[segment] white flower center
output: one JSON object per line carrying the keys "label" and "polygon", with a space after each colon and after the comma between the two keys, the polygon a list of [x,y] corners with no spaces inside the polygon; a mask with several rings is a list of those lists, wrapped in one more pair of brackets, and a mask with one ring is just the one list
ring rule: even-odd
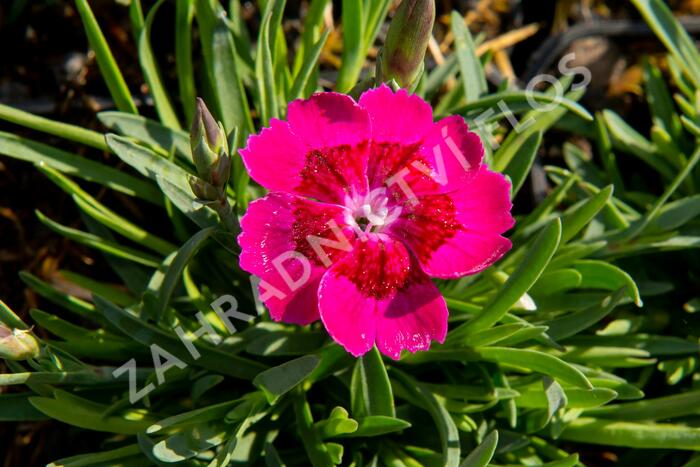
{"label": "white flower center", "polygon": [[372,190],[368,195],[358,195],[346,196],[345,203],[346,210],[345,217],[346,223],[355,229],[357,233],[361,236],[367,233],[379,233],[400,216],[402,207],[398,206],[389,207],[389,200],[386,194],[386,189],[382,187]]}

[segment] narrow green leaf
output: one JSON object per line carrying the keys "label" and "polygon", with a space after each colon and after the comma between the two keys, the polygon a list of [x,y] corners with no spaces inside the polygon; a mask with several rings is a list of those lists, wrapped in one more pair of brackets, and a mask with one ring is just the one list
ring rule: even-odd
{"label": "narrow green leaf", "polygon": [[487,89],[487,84],[483,67],[476,53],[476,49],[471,35],[465,23],[465,19],[460,13],[453,11],[451,15],[451,25],[455,40],[455,54],[457,54],[460,70],[461,78],[464,88],[465,96],[468,103],[476,101]]}
{"label": "narrow green leaf", "polygon": [[395,417],[394,401],[390,383],[381,355],[376,346],[363,356],[357,359],[352,376],[351,387],[351,404],[353,417],[357,419],[370,415],[377,415]]}
{"label": "narrow green leaf", "polygon": [[50,167],[38,166],[40,170],[53,182],[72,197],[81,210],[94,219],[131,240],[159,253],[167,255],[176,249],[174,245],[142,229],[125,218],[117,214],[98,201],[86,192],[76,183]]}
{"label": "narrow green leaf", "polygon": [[608,420],[600,420],[593,418],[583,417],[575,420],[564,430],[560,437],[565,440],[598,445],[627,447],[645,449],[663,449],[700,450],[700,428],[693,428],[681,425],[641,423],[637,423]]}
{"label": "narrow green leaf", "polygon": [[[224,17],[220,16],[217,21],[213,31],[213,70],[214,76],[219,77],[225,76],[227,79],[216,79],[214,89],[221,107],[221,118],[226,132],[230,133],[235,129],[239,129],[239,137],[244,142],[247,135],[255,132],[243,83],[236,60],[237,54],[232,34]],[[270,80],[270,75],[265,79]]]}
{"label": "narrow green leaf", "polygon": [[178,428],[183,426],[200,424],[221,419],[231,410],[242,402],[240,399],[220,403],[177,414],[158,421],[154,423],[147,428],[146,433],[151,434],[156,434],[166,430]]}
{"label": "narrow green leaf", "polygon": [[194,15],[194,0],[176,0],[175,7],[175,62],[177,73],[180,98],[186,119],[188,124],[191,123],[195,110],[196,88],[195,90],[194,72],[192,62],[192,23]]}
{"label": "narrow green leaf", "polygon": [[404,430],[411,427],[410,423],[401,419],[388,416],[374,415],[376,416],[367,416],[358,420],[358,426],[356,430],[350,433],[343,435],[344,438],[367,437],[372,437],[379,436]]}
{"label": "narrow green leaf", "polygon": [[2,104],[0,104],[0,119],[35,130],[56,136],[95,148],[102,151],[106,151],[107,149],[103,134],[81,127],[61,122],[55,121],[42,117]]}
{"label": "narrow green leaf", "polygon": [[263,391],[269,403],[273,404],[283,395],[291,390],[305,380],[313,371],[318,365],[320,360],[318,356],[314,355],[306,355],[266,370],[258,374],[253,381],[254,385]]}
{"label": "narrow green leaf", "polygon": [[327,29],[309,51],[308,56],[304,60],[292,86],[289,97],[290,100],[310,97],[304,92],[308,88],[314,74],[317,69],[319,58],[329,36],[331,30]]}
{"label": "narrow green leaf", "polygon": [[130,137],[154,147],[161,148],[165,153],[170,152],[172,148],[175,148],[177,156],[190,163],[191,159],[189,136],[186,132],[169,128],[156,121],[137,115],[114,111],[106,111],[98,113],[98,118],[102,124],[111,130],[121,135]]}
{"label": "narrow green leaf", "polygon": [[128,195],[137,197],[156,204],[161,204],[161,196],[156,187],[145,181],[106,165],[39,143],[8,133],[0,132],[0,154],[17,159],[37,164],[43,164],[68,175],[73,175],[88,181],[94,182]]}
{"label": "narrow green leaf", "polygon": [[[528,110],[532,109],[532,102],[543,105],[557,104],[565,108],[574,114],[588,121],[592,121],[593,117],[582,105],[573,100],[557,95],[534,91],[509,91],[490,94],[479,98],[452,110],[453,113],[464,115],[469,119],[472,115],[476,116],[480,114],[484,117],[483,112],[496,111],[495,107],[499,109],[498,115],[504,116],[509,112],[515,113],[520,108]],[[501,102],[505,103],[507,112],[503,115],[501,108],[497,107]]]}
{"label": "narrow green leaf", "polygon": [[695,390],[680,394],[622,404],[610,405],[586,411],[584,415],[600,418],[629,421],[658,420],[666,420],[700,413],[700,391]]}
{"label": "narrow green leaf", "polygon": [[339,92],[349,92],[355,85],[360,75],[361,69],[364,62],[367,49],[365,46],[363,26],[363,0],[342,0],[341,19],[343,30],[343,43],[344,45],[341,60],[342,60],[336,83],[336,90]]}
{"label": "narrow green leaf", "polygon": [[314,467],[322,467],[334,464],[329,453],[327,445],[322,442],[319,432],[315,428],[312,413],[303,391],[298,390],[293,401],[295,417],[296,417],[297,430],[302,441],[309,460]]}
{"label": "narrow green leaf", "polygon": [[208,228],[200,231],[194,235],[179,249],[170,263],[158,291],[157,300],[154,305],[153,314],[160,320],[164,315],[176,286],[180,283],[184,269],[209,238],[214,234],[216,228]]}
{"label": "narrow green leaf", "polygon": [[202,356],[197,359],[193,358],[184,345],[172,332],[167,332],[147,323],[130,313],[118,307],[101,297],[95,295],[94,300],[97,308],[106,318],[126,335],[145,346],[157,345],[182,361],[191,364],[207,369],[216,373],[227,375],[236,378],[249,380],[268,367],[262,364],[201,343],[195,342],[193,344]]}
{"label": "narrow green leaf", "polygon": [[460,461],[460,444],[458,431],[450,415],[444,407],[429,390],[409,376],[402,372],[392,368],[392,375],[396,377],[411,397],[421,401],[425,408],[430,414],[438,430],[442,446],[442,457],[443,465],[447,467],[455,467],[459,465]]}
{"label": "narrow green leaf", "polygon": [[517,154],[504,170],[503,174],[510,177],[512,185],[511,194],[511,198],[515,198],[530,172],[533,163],[537,155],[538,150],[542,140],[543,132],[537,132],[526,139]]}
{"label": "narrow green leaf", "polygon": [[133,411],[133,415],[139,415],[131,418],[115,415],[107,417],[101,416],[107,407],[64,391],[56,390],[53,398],[41,397],[33,397],[28,400],[36,409],[52,418],[71,425],[90,430],[132,435],[143,431],[154,421],[150,415],[141,411]]}
{"label": "narrow green leaf", "polygon": [[[278,106],[276,100],[276,94],[273,63],[273,53],[270,47],[270,25],[272,17],[272,12],[268,12],[264,17],[261,26],[258,41],[258,48],[255,66],[256,74],[256,78],[258,86],[259,108],[261,113],[261,126],[265,127],[269,125],[270,118],[278,118]],[[279,1],[277,0],[268,0],[271,1]]]}
{"label": "narrow green leaf", "polygon": [[9,327],[19,329],[27,329],[29,328],[12,310],[9,306],[7,306],[0,298],[0,322],[4,324]]}
{"label": "narrow green leaf", "polygon": [[131,95],[103,34],[91,9],[87,0],[75,0],[76,7],[80,15],[91,47],[94,51],[98,66],[113,99],[117,107],[120,111],[132,113],[138,113],[137,109],[132,99]]}
{"label": "narrow green leaf", "polygon": [[52,220],[37,210],[35,213],[40,222],[55,232],[69,239],[111,255],[149,267],[156,268],[160,262],[159,258],[141,251],[108,241],[95,235],[65,226]]}
{"label": "narrow green leaf", "polygon": [[501,289],[499,293],[487,304],[479,315],[451,332],[452,341],[461,335],[470,335],[487,328],[499,321],[508,311],[530,288],[537,280],[544,270],[558,247],[561,235],[562,228],[560,220],[556,219],[548,224],[542,231],[533,244],[526,256]]}
{"label": "narrow green leaf", "polygon": [[144,26],[139,35],[138,48],[140,64],[154,101],[155,107],[161,121],[164,125],[177,130],[181,129],[179,121],[163,83],[157,63],[154,57],[150,42],[150,38],[153,21],[158,10],[165,0],[159,0],[151,9],[146,18]]}
{"label": "narrow green leaf", "polygon": [[7,422],[22,422],[46,420],[47,416],[40,412],[29,402],[29,398],[35,394],[29,392],[19,393],[4,394],[0,395],[0,421]]}
{"label": "narrow green leaf", "polygon": [[498,432],[495,430],[488,434],[476,448],[464,459],[460,465],[460,467],[488,467],[488,466],[492,459],[498,444]]}
{"label": "narrow green leaf", "polygon": [[637,8],[649,26],[668,49],[685,72],[685,76],[693,82],[696,87],[700,87],[700,56],[695,43],[664,2],[657,0],[631,0]]}
{"label": "narrow green leaf", "polygon": [[564,244],[576,236],[603,208],[613,194],[613,186],[609,185],[590,198],[568,210],[562,216],[562,222],[563,226],[562,230],[561,243]]}
{"label": "narrow green leaf", "polygon": [[485,347],[476,350],[480,357],[488,361],[492,361],[501,364],[517,366],[541,373],[570,384],[586,389],[591,389],[592,385],[584,375],[578,369],[558,358],[548,354],[534,350],[499,347]]}
{"label": "narrow green leaf", "polygon": [[624,288],[629,296],[639,308],[643,305],[639,290],[631,276],[621,269],[614,265],[607,262],[595,260],[577,260],[570,266],[582,274],[581,288],[593,288],[612,291],[616,291],[620,288]]}
{"label": "narrow green leaf", "polygon": [[548,335],[555,340],[560,340],[574,335],[590,327],[601,320],[611,312],[616,307],[620,300],[625,294],[625,289],[621,288],[613,295],[604,298],[601,303],[577,312],[552,320],[547,321],[548,328]]}
{"label": "narrow green leaf", "polygon": [[101,465],[128,465],[131,467],[137,467],[146,466],[148,461],[143,456],[137,443],[112,450],[89,453],[60,459],[48,464],[48,467],[93,467]]}

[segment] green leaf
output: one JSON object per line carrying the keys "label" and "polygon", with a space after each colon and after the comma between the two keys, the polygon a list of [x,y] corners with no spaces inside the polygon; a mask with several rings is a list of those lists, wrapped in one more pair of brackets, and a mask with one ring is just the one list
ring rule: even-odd
{"label": "green leaf", "polygon": [[561,238],[561,243],[564,244],[576,236],[603,208],[613,194],[613,185],[609,185],[582,203],[576,205],[564,213],[562,217],[562,224],[563,226]]}
{"label": "green leaf", "polygon": [[[584,107],[573,100],[557,95],[534,91],[509,91],[490,94],[484,96],[451,110],[452,113],[463,115],[469,120],[479,116],[483,118],[495,111],[496,106],[499,110],[490,118],[502,118],[509,113],[516,113],[519,109],[528,110],[532,109],[532,102],[543,105],[557,104],[585,120],[592,121],[593,117]],[[501,102],[506,103],[505,110],[498,107]]]}
{"label": "green leaf", "polygon": [[194,72],[192,62],[192,22],[194,15],[194,0],[176,0],[175,5],[175,64],[177,72],[179,90],[180,98],[187,122],[191,123],[195,110],[196,88],[195,90]]}
{"label": "green leaf", "polygon": [[599,418],[628,421],[659,420],[664,420],[691,415],[697,415],[700,411],[700,391],[688,391],[686,393],[622,404],[610,405],[586,411],[584,415]]}
{"label": "green leaf", "polygon": [[411,427],[410,423],[401,419],[388,416],[376,415],[374,416],[366,416],[358,420],[358,426],[356,430],[342,436],[346,438],[361,437],[375,437],[404,430]]}
{"label": "green leaf", "polygon": [[394,399],[389,379],[379,351],[375,346],[367,353],[356,361],[352,376],[351,387],[351,404],[353,417],[357,419],[370,415],[379,415],[391,417],[395,417]]}
{"label": "green leaf", "polygon": [[573,366],[558,358],[548,354],[534,350],[499,347],[486,347],[475,349],[479,356],[485,360],[494,362],[504,365],[511,365],[535,371],[581,388],[588,389],[592,388],[591,384],[583,373]]}
{"label": "green leaf", "polygon": [[451,15],[451,25],[455,40],[455,53],[458,59],[461,77],[467,102],[472,102],[477,100],[481,95],[487,91],[487,84],[483,67],[476,53],[476,49],[471,35],[466,26],[464,17],[459,12],[453,11]]}
{"label": "green leaf", "polygon": [[105,406],[60,390],[55,390],[53,398],[43,397],[32,397],[28,399],[36,409],[52,418],[71,425],[90,430],[130,435],[144,431],[154,421],[151,415],[140,410],[134,410],[122,416],[114,415],[103,418],[103,414],[107,407]]}
{"label": "green leaf", "polygon": [[298,74],[297,74],[291,89],[289,97],[290,100],[310,97],[304,92],[308,88],[314,74],[317,69],[320,56],[330,34],[330,30],[327,29],[309,51],[302,64]]}
{"label": "green leaf", "polygon": [[354,87],[360,74],[362,66],[365,60],[366,52],[363,27],[363,0],[342,0],[341,17],[343,36],[343,48],[341,65],[336,82],[336,91],[346,93]]}
{"label": "green leaf", "polygon": [[669,231],[677,229],[694,219],[700,216],[700,194],[684,198],[665,204],[659,211],[657,216],[651,220],[643,232],[645,234],[651,234]]}
{"label": "green leaf", "polygon": [[[570,409],[586,409],[598,407],[604,405],[618,397],[618,393],[611,389],[598,387],[588,390],[566,387],[564,390],[567,400],[566,406]],[[524,408],[546,408],[550,405],[546,394],[541,388],[517,388],[520,394],[516,399],[518,406]]]}
{"label": "green leaf", "polygon": [[314,352],[323,346],[326,341],[326,337],[325,333],[297,332],[279,331],[281,332],[271,332],[255,338],[250,343],[246,348],[246,352],[254,355],[267,356],[292,356],[305,355]]}
{"label": "green leaf", "polygon": [[602,115],[614,145],[635,156],[656,170],[666,179],[672,179],[674,175],[674,169],[663,159],[656,154],[656,147],[630,126],[624,119],[614,112],[610,110],[604,110]]}
{"label": "green leaf", "polygon": [[315,428],[311,409],[302,390],[298,390],[293,401],[297,430],[302,441],[309,460],[314,467],[334,465],[327,445],[322,442],[320,434]]}
{"label": "green leaf", "polygon": [[43,173],[60,188],[70,195],[81,210],[94,219],[122,235],[130,240],[140,244],[158,253],[167,255],[176,249],[174,245],[142,229],[125,218],[119,215],[98,201],[82,189],[79,185],[55,170],[45,166],[39,166],[39,170]]}
{"label": "green leaf", "polygon": [[27,329],[29,328],[22,320],[19,316],[15,314],[9,306],[7,306],[0,298],[0,323],[2,323],[9,327],[19,329]]}
{"label": "green leaf", "polygon": [[62,225],[50,219],[37,210],[35,213],[40,222],[58,234],[76,242],[98,250],[111,255],[149,267],[157,268],[160,261],[159,258],[141,251],[108,241],[90,233],[85,232]]}
{"label": "green leaf", "polygon": [[530,172],[533,163],[537,155],[538,150],[542,140],[543,132],[537,132],[526,139],[518,152],[513,159],[504,170],[503,174],[507,176],[511,179],[512,186],[511,193],[511,198],[515,198]]}
{"label": "green leaf", "polygon": [[349,418],[347,410],[339,406],[333,408],[328,419],[319,422],[315,424],[315,429],[318,431],[321,438],[326,439],[339,436],[346,434],[355,432],[358,427],[357,421]]}
{"label": "green leaf", "polygon": [[98,113],[98,118],[101,123],[111,130],[119,134],[130,137],[154,147],[161,148],[167,153],[174,147],[179,157],[188,162],[191,162],[189,135],[183,131],[177,130],[169,128],[153,120],[138,115],[134,115],[121,112],[111,111],[106,111]]}
{"label": "green leaf", "polygon": [[0,103],[0,119],[32,129],[56,136],[95,148],[102,151],[106,151],[107,149],[103,134],[81,127],[61,122],[54,121],[43,117],[41,117]]}
{"label": "green leaf", "polygon": [[214,372],[236,378],[249,380],[268,367],[262,364],[198,342],[192,343],[201,355],[199,359],[194,359],[180,340],[171,332],[167,332],[147,323],[130,313],[118,307],[101,297],[95,295],[94,300],[97,308],[106,318],[126,335],[131,337],[136,341],[147,347],[156,344],[182,361],[191,364],[204,368]]}
{"label": "green leaf", "polygon": [[[239,130],[239,138],[244,142],[247,135],[254,132],[254,128],[243,83],[236,60],[237,54],[232,34],[224,17],[220,15],[217,19],[213,32],[213,72],[216,77],[226,77],[226,79],[216,79],[214,83],[214,90],[221,107],[221,118],[226,132],[230,134],[235,128]],[[270,81],[270,75],[265,79]]]}
{"label": "green leaf", "polygon": [[600,420],[593,418],[583,417],[575,420],[564,430],[560,437],[565,440],[590,444],[647,449],[663,449],[700,450],[700,428],[691,428],[683,425],[640,423],[606,420]]}
{"label": "green leaf", "polygon": [[494,298],[484,308],[475,318],[452,331],[447,341],[454,340],[464,335],[469,335],[488,328],[500,320],[508,311],[530,288],[537,280],[544,270],[558,247],[562,230],[560,219],[556,219],[548,224],[542,231],[529,250],[529,252]]}
{"label": "green leaf", "polygon": [[488,434],[478,446],[464,459],[460,465],[460,467],[488,467],[495,452],[498,442],[498,432],[495,430]]}
{"label": "green leaf", "polygon": [[122,447],[112,450],[88,453],[61,459],[48,464],[48,467],[93,467],[111,465],[121,465],[133,467],[149,466],[148,460],[144,458],[138,445],[134,444]]}
{"label": "green leaf", "polygon": [[307,378],[319,364],[320,360],[318,356],[314,355],[307,355],[266,370],[258,374],[253,381],[254,385],[263,391],[269,403],[273,404],[283,395],[291,390]]}
{"label": "green leaf", "polygon": [[607,262],[596,260],[577,260],[570,266],[581,274],[582,278],[580,288],[592,288],[613,291],[623,288],[625,289],[629,298],[633,300],[639,308],[643,305],[639,290],[636,284],[629,274],[616,266]]}
{"label": "green leaf", "polygon": [[[582,275],[576,269],[556,269],[549,270],[542,274],[536,283],[532,287],[529,293],[535,295],[553,295],[557,293],[573,289],[579,287],[582,281]],[[553,269],[553,260],[548,269]]]}
{"label": "green leaf", "polygon": [[600,304],[594,305],[581,311],[575,312],[562,317],[547,321],[548,328],[548,335],[555,340],[560,340],[574,335],[590,327],[601,320],[611,312],[617,305],[625,293],[625,289],[620,289],[614,294],[604,298]]}
{"label": "green leaf", "polygon": [[87,0],[75,0],[76,7],[80,15],[91,47],[95,51],[95,56],[98,66],[113,99],[117,107],[120,111],[137,114],[138,112],[124,79],[116,63],[109,47],[92,11]]}
{"label": "green leaf", "polygon": [[197,425],[206,423],[211,421],[220,420],[231,410],[243,401],[237,400],[228,401],[189,411],[177,414],[158,421],[149,426],[146,430],[146,434],[157,434],[165,430],[171,430],[190,425]]}
{"label": "green leaf", "polygon": [[145,181],[108,166],[55,148],[7,133],[0,132],[0,154],[17,159],[26,161],[36,164],[43,164],[67,175],[73,175],[88,181],[94,182],[125,194],[137,197],[156,204],[161,204],[161,196],[156,187]]}
{"label": "green leaf", "polygon": [[177,252],[172,260],[168,262],[168,267],[157,293],[157,299],[152,310],[153,316],[156,316],[158,320],[162,319],[169,303],[176,286],[180,283],[184,269],[206,242],[215,232],[215,228],[211,227],[200,231],[191,237]]}
{"label": "green leaf", "polygon": [[154,57],[150,42],[150,38],[153,21],[158,10],[165,0],[159,0],[151,9],[146,18],[144,26],[139,35],[138,46],[138,54],[144,76],[154,100],[155,107],[161,121],[167,126],[180,131],[181,127],[161,78],[157,63]]}
{"label": "green leaf", "polygon": [[[273,14],[270,10],[263,18],[258,39],[258,48],[255,65],[256,79],[258,86],[259,107],[261,115],[261,126],[265,127],[269,126],[270,119],[279,117],[278,110],[279,108],[276,100],[277,94],[275,87],[273,56],[273,52],[270,46],[270,25]],[[277,2],[281,0],[268,0],[271,2]]]}
{"label": "green leaf", "polygon": [[696,87],[700,87],[700,55],[694,41],[674,16],[666,4],[658,0],[631,0],[637,8],[649,26],[674,57],[685,73],[686,77],[693,81]]}
{"label": "green leaf", "polygon": [[431,416],[438,430],[442,446],[442,455],[443,465],[449,467],[455,467],[459,465],[460,461],[460,447],[459,434],[456,426],[450,415],[444,407],[429,390],[409,376],[402,372],[392,368],[392,375],[396,377],[411,397],[420,401]]}
{"label": "green leaf", "polygon": [[659,214],[665,204],[671,197],[683,182],[692,172],[695,167],[700,160],[700,146],[694,152],[690,159],[682,170],[678,174],[674,176],[672,181],[666,188],[664,192],[654,203],[647,213],[638,221],[634,223],[627,229],[614,238],[616,241],[628,240],[634,238],[646,228]]}
{"label": "green leaf", "polygon": [[72,296],[64,292],[59,290],[26,271],[19,271],[19,278],[32,289],[36,293],[50,302],[58,305],[78,315],[103,324],[107,322],[96,312],[93,305],[81,299]]}
{"label": "green leaf", "polygon": [[29,398],[35,394],[29,392],[19,393],[4,394],[0,395],[0,421],[5,422],[21,422],[45,420],[48,417],[38,410],[29,402]]}

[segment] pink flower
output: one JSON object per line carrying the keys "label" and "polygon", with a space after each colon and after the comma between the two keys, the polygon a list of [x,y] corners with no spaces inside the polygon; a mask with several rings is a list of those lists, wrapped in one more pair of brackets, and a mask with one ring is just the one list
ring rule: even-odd
{"label": "pink flower", "polygon": [[375,343],[380,351],[396,360],[403,349],[413,352],[428,349],[432,340],[443,342],[447,331],[448,311],[444,300],[430,278],[455,278],[479,272],[499,260],[512,246],[501,234],[513,226],[509,181],[482,165],[483,145],[458,115],[433,123],[432,109],[424,100],[403,90],[393,93],[386,85],[363,93],[358,104],[346,95],[328,92],[316,94],[307,100],[296,100],[289,105],[287,121],[274,120],[259,135],[251,136],[241,155],[251,177],[272,193],[252,203],[242,220],[240,267],[261,278],[260,295],[274,320],[305,325],[321,319],[330,336],[356,357],[365,354]]}

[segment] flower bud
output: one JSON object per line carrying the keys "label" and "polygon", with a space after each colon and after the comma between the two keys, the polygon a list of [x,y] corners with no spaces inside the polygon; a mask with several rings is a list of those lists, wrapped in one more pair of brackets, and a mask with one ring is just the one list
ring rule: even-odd
{"label": "flower bud", "polygon": [[228,151],[225,131],[216,121],[210,113],[202,99],[198,98],[196,104],[196,108],[190,135],[190,141],[193,159],[198,175],[206,181],[211,181],[211,176],[212,168],[222,156],[226,156]]}
{"label": "flower bud", "polygon": [[11,360],[24,360],[38,356],[40,352],[39,344],[29,330],[11,329],[0,323],[0,358]]}
{"label": "flower bud", "polygon": [[419,75],[422,68],[425,55],[432,32],[435,19],[435,0],[403,0],[391,21],[383,49],[379,58],[377,69],[377,74],[381,83],[394,80],[402,87],[407,88],[411,86]]}
{"label": "flower bud", "polygon": [[221,198],[220,191],[216,187],[209,183],[197,177],[191,176],[188,179],[191,188],[193,192],[200,202],[210,202],[217,201]]}

